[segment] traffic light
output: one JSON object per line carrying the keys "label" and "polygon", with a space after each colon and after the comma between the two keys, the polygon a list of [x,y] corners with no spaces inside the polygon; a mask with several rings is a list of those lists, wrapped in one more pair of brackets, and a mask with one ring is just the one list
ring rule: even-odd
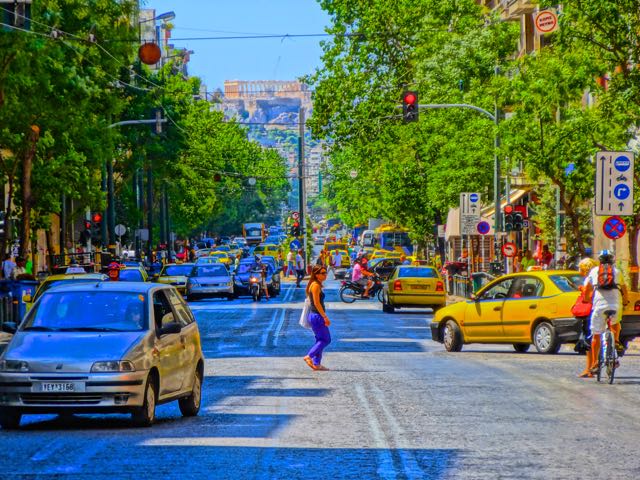
{"label": "traffic light", "polygon": [[521,231],[523,228],[523,222],[524,218],[522,213],[516,210],[513,214],[513,230],[516,231]]}
{"label": "traffic light", "polygon": [[4,235],[5,231],[5,218],[6,214],[4,211],[0,211],[0,235]]}
{"label": "traffic light", "polygon": [[85,220],[84,223],[84,228],[82,232],[80,234],[80,238],[82,244],[88,245],[89,241],[91,240],[92,234],[92,222],[89,220]]}
{"label": "traffic light", "polygon": [[299,221],[298,223],[297,221],[293,223],[291,231],[292,236],[296,237],[300,236],[300,228]]}
{"label": "traffic light", "polygon": [[514,230],[514,214],[515,210],[512,204],[507,204],[503,207],[504,225],[504,232],[510,232]]}
{"label": "traffic light", "polygon": [[103,215],[99,212],[93,212],[91,216],[90,228],[91,232],[91,238],[93,243],[98,244],[102,244],[102,225]]}
{"label": "traffic light", "polygon": [[405,91],[402,95],[403,119],[404,123],[414,122],[418,121],[418,115],[419,111],[418,106],[418,96],[417,92],[413,91]]}

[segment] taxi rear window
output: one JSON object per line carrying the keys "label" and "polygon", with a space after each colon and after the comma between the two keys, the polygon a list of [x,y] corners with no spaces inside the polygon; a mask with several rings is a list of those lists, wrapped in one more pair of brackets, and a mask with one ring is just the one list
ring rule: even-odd
{"label": "taxi rear window", "polygon": [[417,268],[399,267],[398,277],[428,278],[437,278],[437,274],[434,268]]}
{"label": "taxi rear window", "polygon": [[556,275],[551,275],[549,277],[556,286],[563,292],[568,292],[577,291],[579,286],[583,284],[583,277],[577,273],[576,274]]}

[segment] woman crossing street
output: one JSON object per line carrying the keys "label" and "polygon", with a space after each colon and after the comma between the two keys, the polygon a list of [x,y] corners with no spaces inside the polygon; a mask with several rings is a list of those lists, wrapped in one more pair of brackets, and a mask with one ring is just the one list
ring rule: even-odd
{"label": "woman crossing street", "polygon": [[312,270],[310,279],[306,289],[306,296],[310,299],[309,321],[315,336],[316,342],[312,347],[304,358],[305,362],[314,370],[330,370],[323,366],[321,362],[324,348],[329,345],[331,341],[331,337],[329,329],[330,321],[325,310],[323,284],[327,277],[327,270],[325,266],[315,265]]}

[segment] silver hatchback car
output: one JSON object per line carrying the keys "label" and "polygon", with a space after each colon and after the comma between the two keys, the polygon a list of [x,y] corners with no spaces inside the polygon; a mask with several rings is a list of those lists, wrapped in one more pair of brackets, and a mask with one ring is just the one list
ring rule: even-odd
{"label": "silver hatchback car", "polygon": [[174,287],[167,285],[132,282],[102,282],[55,287],[46,292],[35,304],[18,327],[5,323],[2,330],[15,334],[0,358],[0,426],[5,429],[18,428],[22,415],[33,413],[106,413],[129,412],[136,426],[149,426],[154,422],[156,405],[177,400],[183,416],[196,416],[200,410],[204,363],[198,327],[191,311]]}

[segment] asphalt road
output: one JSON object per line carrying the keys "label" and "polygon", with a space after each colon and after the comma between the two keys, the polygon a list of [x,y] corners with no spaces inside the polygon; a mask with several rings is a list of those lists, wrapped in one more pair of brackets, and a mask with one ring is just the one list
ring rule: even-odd
{"label": "asphalt road", "polygon": [[201,415],[183,420],[175,403],[158,407],[158,423],[149,429],[130,427],[127,416],[26,416],[19,431],[0,431],[0,478],[102,478],[313,479],[317,478],[402,479],[517,479],[640,478],[640,355],[625,355],[614,386],[576,378],[585,361],[565,347],[559,355],[517,354],[508,346],[466,346],[461,353],[451,354],[431,340],[427,324],[431,314],[416,310],[384,315],[375,300],[346,305],[338,301],[335,282],[329,282],[327,301],[333,339],[323,362],[332,371],[314,372],[301,360],[314,339],[297,324],[304,292],[286,283],[280,298],[255,304],[248,299],[199,301],[191,304],[199,323],[207,362]]}

